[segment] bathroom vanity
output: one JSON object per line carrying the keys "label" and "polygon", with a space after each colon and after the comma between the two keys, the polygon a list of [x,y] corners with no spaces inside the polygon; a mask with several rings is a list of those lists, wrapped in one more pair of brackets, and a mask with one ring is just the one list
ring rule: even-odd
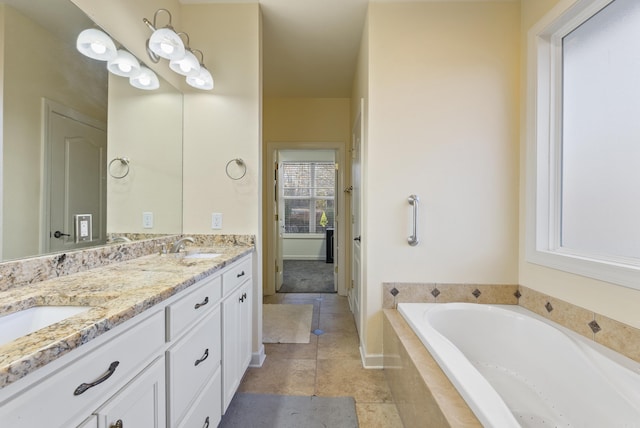
{"label": "bathroom vanity", "polygon": [[208,249],[198,253],[154,254],[0,293],[0,310],[6,311],[35,306],[89,306],[87,310],[0,346],[0,426],[32,428],[36,426],[98,428],[195,427],[215,427],[232,398],[251,359],[253,246],[231,246],[223,249]]}

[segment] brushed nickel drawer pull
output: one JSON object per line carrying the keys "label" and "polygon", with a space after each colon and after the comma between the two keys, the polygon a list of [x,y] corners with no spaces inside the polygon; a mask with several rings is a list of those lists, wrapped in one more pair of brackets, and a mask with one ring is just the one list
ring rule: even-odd
{"label": "brushed nickel drawer pull", "polygon": [[107,371],[101,377],[94,381],[90,383],[83,383],[77,387],[75,391],[74,390],[74,395],[80,395],[85,392],[89,389],[93,387],[98,385],[103,382],[113,375],[116,369],[119,364],[119,361],[113,361],[110,365]]}
{"label": "brushed nickel drawer pull", "polygon": [[198,365],[207,359],[209,355],[209,351],[208,348],[207,348],[204,353],[203,357],[195,361],[194,366],[196,366]]}
{"label": "brushed nickel drawer pull", "polygon": [[123,423],[124,422],[120,419],[116,421],[114,425],[113,423],[110,427],[111,428],[122,428],[124,427]]}
{"label": "brushed nickel drawer pull", "polygon": [[209,300],[207,295],[202,303],[199,303],[195,304],[194,309],[198,309],[203,306],[209,303]]}
{"label": "brushed nickel drawer pull", "polygon": [[203,428],[209,428],[210,423],[209,420],[209,416],[207,416],[205,420],[205,422],[203,426]]}
{"label": "brushed nickel drawer pull", "polygon": [[240,272],[242,273],[237,274],[237,278],[239,278],[245,275],[245,271],[244,270]]}

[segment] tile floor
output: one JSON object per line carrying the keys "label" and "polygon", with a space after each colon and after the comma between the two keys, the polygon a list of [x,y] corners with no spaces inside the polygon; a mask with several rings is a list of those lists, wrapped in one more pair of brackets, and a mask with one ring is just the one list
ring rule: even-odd
{"label": "tile floor", "polygon": [[319,336],[311,334],[310,344],[265,344],[266,360],[261,368],[249,368],[238,391],[247,392],[290,395],[351,396],[355,398],[357,414],[360,428],[403,428],[382,370],[364,369],[361,364],[358,337],[354,321],[348,306],[347,298],[331,294],[310,294],[285,293],[264,297],[264,303],[314,304],[312,330],[320,329],[325,332]]}

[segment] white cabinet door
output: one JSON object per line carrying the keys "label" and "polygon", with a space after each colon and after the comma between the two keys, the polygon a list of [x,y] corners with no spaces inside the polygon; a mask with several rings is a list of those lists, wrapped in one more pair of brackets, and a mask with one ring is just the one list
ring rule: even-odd
{"label": "white cabinet door", "polygon": [[78,426],[77,428],[97,428],[98,426],[97,417],[96,415],[92,415],[92,416],[79,425]]}
{"label": "white cabinet door", "polygon": [[101,407],[96,412],[98,419],[98,428],[165,428],[166,424],[165,399],[165,364],[164,357],[159,357]]}
{"label": "white cabinet door", "polygon": [[252,281],[249,279],[225,300],[222,305],[223,317],[223,374],[222,378],[223,388],[223,412],[225,412],[231,401],[250,362],[251,356],[252,314]]}

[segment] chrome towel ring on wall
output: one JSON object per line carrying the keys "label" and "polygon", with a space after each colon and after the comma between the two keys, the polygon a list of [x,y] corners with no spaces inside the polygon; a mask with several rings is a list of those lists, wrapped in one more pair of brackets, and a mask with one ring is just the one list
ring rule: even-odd
{"label": "chrome towel ring on wall", "polygon": [[[225,171],[227,176],[233,180],[240,180],[245,176],[247,171],[247,167],[242,158],[236,158],[231,160],[226,164]],[[230,166],[232,163],[236,163],[237,168],[234,168],[235,171],[230,172]]]}
{"label": "chrome towel ring on wall", "polygon": [[[116,179],[121,179],[127,176],[129,172],[130,168],[130,162],[129,158],[125,157],[115,157],[108,165],[108,171],[110,176]],[[112,171],[112,165],[119,160],[121,166],[119,167],[122,171],[118,174],[114,174]]]}

